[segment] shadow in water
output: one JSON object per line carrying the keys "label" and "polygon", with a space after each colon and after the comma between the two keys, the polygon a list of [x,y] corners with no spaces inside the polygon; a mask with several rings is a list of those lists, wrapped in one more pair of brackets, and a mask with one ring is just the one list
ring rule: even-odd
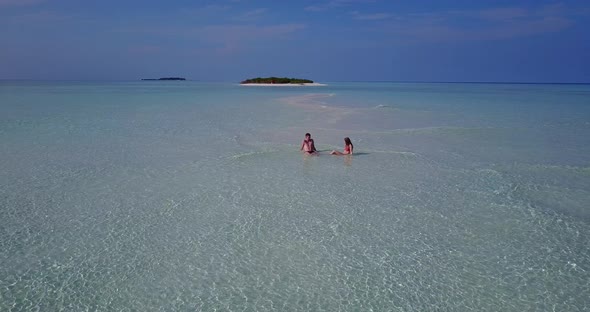
{"label": "shadow in water", "polygon": [[[326,154],[330,155],[330,152],[333,150],[319,150],[318,148],[317,152],[321,154]],[[368,155],[371,153],[363,152],[356,152],[351,156],[356,156]],[[351,155],[337,155],[340,156],[349,156]]]}

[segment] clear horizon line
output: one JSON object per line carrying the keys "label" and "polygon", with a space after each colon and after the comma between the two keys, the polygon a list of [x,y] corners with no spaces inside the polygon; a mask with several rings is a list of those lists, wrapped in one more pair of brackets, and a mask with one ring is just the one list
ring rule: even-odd
{"label": "clear horizon line", "polygon": [[[314,80],[314,82],[321,83],[343,83],[350,82],[371,83],[369,82],[380,83],[386,82],[395,83],[427,83],[470,84],[560,84],[583,85],[590,84],[590,81],[586,82],[542,82],[520,81],[464,81],[422,80],[350,80],[318,81]],[[117,80],[95,79],[30,79],[28,78],[22,79],[0,78],[0,81],[6,82],[7,81],[28,81],[51,82],[142,82],[146,82],[146,80],[139,79],[127,80]],[[187,78],[184,80],[173,81],[155,80],[157,82],[173,83],[186,82],[234,83],[238,83],[241,81],[215,80],[211,80],[209,81],[197,79],[191,79]]]}

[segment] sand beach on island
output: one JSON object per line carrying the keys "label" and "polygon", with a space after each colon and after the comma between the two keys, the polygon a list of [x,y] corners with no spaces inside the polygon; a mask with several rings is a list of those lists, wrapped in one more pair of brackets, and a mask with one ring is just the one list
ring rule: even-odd
{"label": "sand beach on island", "polygon": [[246,83],[244,84],[240,84],[238,85],[245,86],[266,86],[275,87],[294,86],[326,86],[326,84],[316,83],[286,83],[282,84],[276,83],[278,84],[266,83]]}

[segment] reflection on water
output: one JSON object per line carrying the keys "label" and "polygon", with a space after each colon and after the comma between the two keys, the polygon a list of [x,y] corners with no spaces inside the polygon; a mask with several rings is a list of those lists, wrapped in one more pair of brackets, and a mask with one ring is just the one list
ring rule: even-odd
{"label": "reflection on water", "polygon": [[342,157],[344,161],[344,163],[346,166],[350,166],[352,165],[352,161],[353,157],[352,155],[346,155],[342,156]]}

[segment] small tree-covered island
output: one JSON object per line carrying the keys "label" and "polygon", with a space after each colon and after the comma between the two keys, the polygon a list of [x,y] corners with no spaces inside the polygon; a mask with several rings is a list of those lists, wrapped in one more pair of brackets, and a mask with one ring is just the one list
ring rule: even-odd
{"label": "small tree-covered island", "polygon": [[293,78],[289,78],[283,77],[284,78],[275,77],[271,77],[263,78],[257,77],[259,78],[253,78],[245,80],[240,82],[240,84],[301,84],[314,83],[313,81],[308,79]]}
{"label": "small tree-covered island", "polygon": [[180,77],[165,77],[161,78],[144,78],[140,80],[147,81],[184,81],[187,79]]}

